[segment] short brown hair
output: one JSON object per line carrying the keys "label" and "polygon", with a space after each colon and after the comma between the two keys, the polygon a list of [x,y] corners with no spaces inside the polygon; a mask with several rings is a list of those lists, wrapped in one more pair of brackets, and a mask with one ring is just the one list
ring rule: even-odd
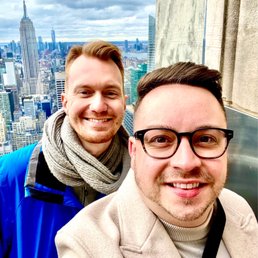
{"label": "short brown hair", "polygon": [[[66,83],[64,84],[67,84],[69,71],[71,65],[79,56],[83,55],[91,57],[95,57],[101,60],[108,60],[110,59],[116,64],[120,71],[122,78],[123,83],[124,81],[124,69],[122,59],[122,55],[120,49],[116,46],[108,42],[100,40],[96,41],[93,41],[87,44],[86,42],[83,46],[79,45],[76,45],[71,48],[66,58],[66,65],[65,69],[66,77]],[[64,87],[67,88],[67,85]]]}
{"label": "short brown hair", "polygon": [[222,98],[221,75],[219,71],[213,69],[209,69],[207,66],[193,63],[191,62],[178,62],[178,63],[164,68],[160,68],[153,71],[147,74],[139,81],[137,90],[138,94],[138,99],[135,106],[135,111],[137,110],[144,96],[152,90],[162,85],[173,84],[184,84],[192,86],[200,87],[206,89],[213,94],[213,95],[218,101],[225,114],[225,110]]}

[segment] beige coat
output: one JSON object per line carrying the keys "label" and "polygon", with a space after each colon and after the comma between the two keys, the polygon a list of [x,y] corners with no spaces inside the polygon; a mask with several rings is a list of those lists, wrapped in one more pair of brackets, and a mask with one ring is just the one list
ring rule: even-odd
{"label": "beige coat", "polygon": [[[160,257],[164,258],[168,257],[181,258],[176,248],[159,219],[145,206],[139,194],[135,182],[132,169],[118,191],[86,207],[80,212],[65,226],[59,231],[56,237],[56,241],[59,257],[65,258],[84,257],[108,258],[129,257],[142,257],[155,258]],[[226,214],[226,223],[223,235],[223,239],[226,247],[232,258],[251,258],[258,257],[258,225],[254,214],[250,207],[244,199],[231,191],[224,189],[219,197]]]}

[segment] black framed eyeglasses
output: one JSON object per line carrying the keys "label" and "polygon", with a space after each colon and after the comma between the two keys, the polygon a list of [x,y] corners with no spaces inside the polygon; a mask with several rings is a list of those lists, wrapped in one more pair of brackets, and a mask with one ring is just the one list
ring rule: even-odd
{"label": "black framed eyeglasses", "polygon": [[188,137],[190,145],[195,155],[201,158],[208,159],[213,159],[218,158],[224,154],[227,148],[230,141],[233,137],[233,130],[218,128],[201,128],[191,132],[183,132],[179,133],[171,129],[165,128],[152,128],[148,129],[140,130],[134,133],[135,138],[141,141],[142,146],[145,152],[150,156],[157,159],[165,159],[173,156],[176,152],[180,144],[182,136]]}

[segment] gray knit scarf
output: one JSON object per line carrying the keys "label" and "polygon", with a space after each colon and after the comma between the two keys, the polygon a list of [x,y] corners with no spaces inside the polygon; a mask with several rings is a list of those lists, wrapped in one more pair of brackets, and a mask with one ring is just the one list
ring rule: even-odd
{"label": "gray knit scarf", "polygon": [[98,159],[87,152],[83,147],[77,135],[70,125],[68,118],[62,109],[51,116],[46,122],[43,129],[42,146],[45,159],[51,172],[58,180],[65,184],[73,187],[82,186],[87,187],[88,185],[97,191],[106,194],[113,192],[118,189],[126,175],[130,165],[130,160],[127,148],[128,135],[122,125],[107,151],[101,155]]}

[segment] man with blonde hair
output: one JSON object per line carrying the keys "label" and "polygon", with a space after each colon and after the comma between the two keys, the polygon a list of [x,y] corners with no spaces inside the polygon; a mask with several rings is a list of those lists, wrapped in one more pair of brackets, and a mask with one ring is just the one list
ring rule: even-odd
{"label": "man with blonde hair", "polygon": [[54,113],[45,123],[42,140],[37,144],[26,147],[0,158],[0,257],[26,258],[57,257],[54,239],[56,232],[74,216],[80,209],[104,195],[108,195],[118,189],[126,175],[129,167],[130,159],[127,148],[128,134],[122,125],[126,104],[126,97],[124,93],[124,71],[120,49],[113,44],[103,41],[95,41],[81,46],[75,46],[71,48],[66,60],[66,72],[65,91],[62,95],[63,108]]}

